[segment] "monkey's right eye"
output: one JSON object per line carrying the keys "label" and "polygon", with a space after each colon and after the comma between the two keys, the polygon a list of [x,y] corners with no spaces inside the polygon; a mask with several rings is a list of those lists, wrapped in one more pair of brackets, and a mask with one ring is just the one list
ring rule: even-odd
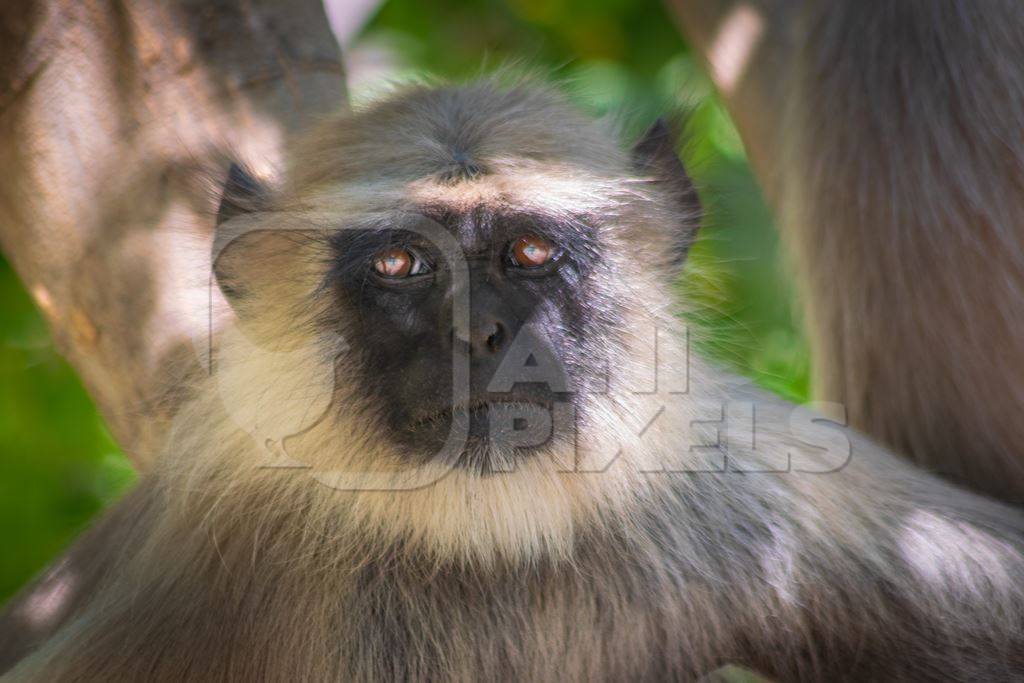
{"label": "monkey's right eye", "polygon": [[415,251],[405,248],[391,248],[377,255],[373,265],[375,271],[379,276],[389,279],[401,279],[430,272],[430,267]]}

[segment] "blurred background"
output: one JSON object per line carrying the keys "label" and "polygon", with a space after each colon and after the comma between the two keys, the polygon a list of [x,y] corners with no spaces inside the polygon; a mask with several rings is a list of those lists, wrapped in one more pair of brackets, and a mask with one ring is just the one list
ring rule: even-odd
{"label": "blurred background", "polygon": [[[597,116],[613,116],[636,136],[659,115],[686,113],[689,121],[688,140],[681,153],[699,188],[708,217],[679,286],[702,351],[767,388],[798,402],[807,399],[809,359],[795,313],[794,296],[770,217],[747,165],[742,145],[725,111],[661,3],[654,0],[443,0],[439,2],[353,0],[329,6],[333,20],[351,28],[338,34],[345,51],[352,100],[356,107],[396,82],[432,77],[460,80],[511,62],[560,80],[577,104]],[[59,552],[91,518],[132,485],[136,478],[70,367],[57,355],[38,311],[7,263],[0,258],[0,603],[6,599]]]}

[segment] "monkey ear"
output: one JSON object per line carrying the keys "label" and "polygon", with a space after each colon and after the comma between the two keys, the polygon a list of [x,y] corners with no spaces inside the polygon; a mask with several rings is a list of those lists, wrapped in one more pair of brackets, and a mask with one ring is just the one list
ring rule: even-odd
{"label": "monkey ear", "polygon": [[701,224],[702,210],[696,189],[676,151],[677,137],[667,122],[659,117],[634,145],[631,155],[633,165],[636,172],[661,188],[670,200],[677,219],[672,226],[670,265],[680,268]]}
{"label": "monkey ear", "polygon": [[255,210],[265,194],[263,186],[243,168],[235,163],[231,163],[227,178],[224,184],[216,221],[218,228],[224,223],[236,216]]}
{"label": "monkey ear", "polygon": [[242,281],[241,255],[253,246],[246,243],[253,240],[252,226],[244,221],[232,221],[232,219],[252,213],[262,208],[268,193],[265,187],[240,165],[232,163],[223,187],[216,219],[215,237],[212,254],[212,267],[218,286],[232,305],[242,298],[247,288]]}

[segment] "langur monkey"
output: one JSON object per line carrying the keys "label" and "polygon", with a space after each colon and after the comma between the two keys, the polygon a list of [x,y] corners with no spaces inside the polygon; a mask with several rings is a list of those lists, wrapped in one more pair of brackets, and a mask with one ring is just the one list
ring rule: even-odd
{"label": "langur monkey", "polygon": [[528,82],[489,80],[457,87],[413,87],[325,124],[293,149],[280,178],[270,184],[234,167],[224,188],[213,269],[231,313],[211,351],[211,375],[196,386],[156,467],[89,534],[91,564],[76,577],[82,596],[62,624],[9,672],[10,680],[416,680],[693,680],[731,662],[780,680],[1015,680],[1024,672],[1024,515],[918,470],[845,427],[834,405],[815,413],[766,394],[691,355],[672,287],[701,218],[698,200],[666,126],[655,125],[627,151],[607,125],[577,113],[554,89]]}

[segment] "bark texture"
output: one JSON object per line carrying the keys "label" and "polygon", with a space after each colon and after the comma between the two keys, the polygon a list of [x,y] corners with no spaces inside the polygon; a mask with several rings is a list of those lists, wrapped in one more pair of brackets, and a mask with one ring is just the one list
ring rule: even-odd
{"label": "bark texture", "polygon": [[312,119],[347,102],[340,53],[319,2],[259,0],[9,0],[0,5],[0,169],[0,245],[47,318],[57,346],[75,367],[117,439],[138,467],[144,467],[157,449],[181,396],[173,390],[179,377],[199,367],[194,340],[202,337],[202,279],[207,272],[216,190],[196,178],[219,172],[234,155],[268,168],[277,162],[283,144]]}

